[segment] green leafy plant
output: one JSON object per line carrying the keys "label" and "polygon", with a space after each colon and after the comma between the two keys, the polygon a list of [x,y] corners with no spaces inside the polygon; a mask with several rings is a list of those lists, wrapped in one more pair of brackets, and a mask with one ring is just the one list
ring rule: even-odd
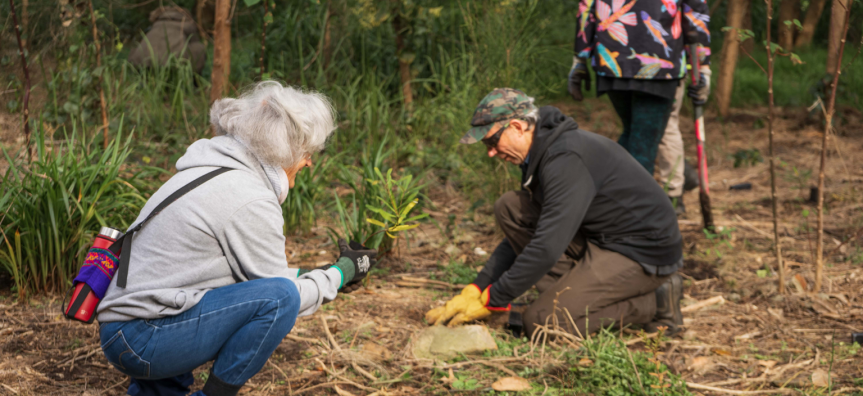
{"label": "green leafy plant", "polygon": [[[385,252],[389,250],[398,233],[410,230],[419,225],[414,222],[427,218],[427,213],[409,217],[419,203],[421,186],[411,174],[394,179],[392,169],[388,169],[385,176],[380,170],[384,163],[384,159],[392,153],[392,149],[386,150],[388,138],[384,138],[373,153],[364,153],[361,168],[348,166],[342,167],[341,178],[352,189],[350,201],[345,202],[334,192],[335,203],[339,224],[342,229],[341,233],[330,227],[330,236],[334,241],[340,237],[361,242],[365,245]],[[355,179],[360,170],[363,177],[359,182]],[[385,240],[385,235],[391,239]]]}
{"label": "green leafy plant", "polygon": [[284,220],[284,235],[302,233],[308,233],[317,220],[317,208],[326,205],[321,203],[326,195],[326,189],[328,182],[326,178],[331,172],[333,165],[339,158],[338,154],[324,159],[307,170],[302,170],[297,174],[294,186],[290,190],[285,201],[282,205],[282,209]]}
{"label": "green leafy plant", "polygon": [[624,341],[607,329],[602,329],[597,335],[584,340],[578,353],[569,356],[572,365],[569,375],[563,379],[571,384],[573,394],[620,395],[640,394],[645,395],[690,395],[683,380],[679,376],[672,373],[659,359],[659,350],[662,340],[647,340],[647,352],[639,351],[629,351]]}
{"label": "green leafy plant", "polygon": [[131,135],[123,141],[118,135],[104,150],[82,131],[73,129],[64,142],[51,142],[41,127],[36,130],[36,156],[31,164],[23,164],[14,160],[7,151],[3,152],[10,166],[2,181],[5,191],[0,197],[0,266],[12,275],[20,298],[31,292],[60,292],[70,285],[95,235],[102,226],[124,229],[136,218],[141,206],[147,201],[140,192],[148,186],[144,180],[146,174],[159,171],[145,168],[135,171],[124,164],[130,152]]}
{"label": "green leafy plant", "polygon": [[392,239],[397,239],[396,233],[410,230],[419,226],[416,222],[429,216],[426,212],[412,217],[408,217],[419,201],[420,186],[416,185],[413,176],[409,174],[397,179],[392,178],[392,169],[387,170],[386,178],[377,167],[374,171],[377,179],[369,181],[372,185],[384,187],[378,190],[385,195],[375,197],[381,203],[380,207],[368,205],[368,209],[378,215],[383,221],[372,218],[366,218],[366,222],[382,228],[378,233],[383,232]]}
{"label": "green leafy plant", "polygon": [[734,162],[733,167],[738,168],[744,166],[750,167],[755,165],[764,161],[760,151],[756,148],[745,150],[747,149],[741,149],[736,152],[732,156]]}

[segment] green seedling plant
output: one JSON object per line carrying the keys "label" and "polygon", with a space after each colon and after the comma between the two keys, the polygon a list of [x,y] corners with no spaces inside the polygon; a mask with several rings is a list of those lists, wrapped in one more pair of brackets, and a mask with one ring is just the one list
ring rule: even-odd
{"label": "green seedling plant", "polygon": [[419,226],[418,221],[428,217],[427,212],[412,217],[408,217],[419,202],[420,186],[416,185],[414,178],[409,174],[395,180],[392,175],[392,169],[388,170],[385,177],[378,168],[373,169],[377,178],[369,182],[375,186],[383,186],[379,191],[385,195],[376,197],[381,207],[369,205],[367,207],[370,211],[380,216],[381,220],[368,217],[365,222],[383,228],[368,237],[373,238],[376,234],[385,233],[390,239],[396,239],[398,233],[410,230]]}

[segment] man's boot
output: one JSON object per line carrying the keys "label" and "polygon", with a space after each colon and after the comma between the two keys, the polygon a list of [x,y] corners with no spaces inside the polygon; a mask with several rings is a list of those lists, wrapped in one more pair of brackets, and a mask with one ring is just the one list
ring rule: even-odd
{"label": "man's boot", "polygon": [[679,195],[681,196],[673,197],[669,196],[669,200],[670,199],[675,210],[675,212],[678,217],[683,215],[686,213],[686,209],[683,200],[683,195]]}
{"label": "man's boot", "polygon": [[653,321],[646,325],[645,330],[650,333],[657,332],[659,327],[663,326],[667,327],[664,334],[667,336],[671,336],[679,332],[683,324],[683,319],[680,304],[682,297],[682,277],[677,273],[675,273],[655,291],[657,308]]}

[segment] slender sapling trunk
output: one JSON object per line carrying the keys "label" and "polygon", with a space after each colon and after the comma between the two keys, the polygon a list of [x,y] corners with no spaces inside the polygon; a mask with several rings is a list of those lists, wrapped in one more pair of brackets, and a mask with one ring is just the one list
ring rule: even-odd
{"label": "slender sapling trunk", "polygon": [[[99,88],[101,113],[102,121],[103,143],[103,147],[107,149],[108,143],[108,132],[109,126],[108,122],[107,107],[103,85],[103,78],[104,70],[100,73],[98,82]],[[92,1],[92,0],[88,2],[91,18],[92,32],[96,54],[97,69],[101,69],[102,64],[101,59],[101,48],[96,21],[96,17]]]}
{"label": "slender sapling trunk", "polygon": [[268,5],[270,0],[263,0],[264,8],[264,16],[262,26],[261,44],[260,63],[260,73],[259,80],[263,80],[265,69],[264,61],[266,48],[265,44],[266,40],[267,20],[267,14],[269,13],[269,9]]}
{"label": "slender sapling trunk", "polygon": [[14,0],[10,0],[10,12],[12,17],[12,21],[15,28],[16,35],[24,76],[24,93],[22,102],[23,120],[23,128],[29,161],[32,161],[32,150],[30,141],[31,137],[29,121],[29,101],[31,90],[31,85],[25,47],[22,40],[21,29],[19,25],[15,8]]}
{"label": "slender sapling trunk", "polygon": [[[824,260],[823,253],[823,237],[824,231],[823,206],[826,157],[827,136],[831,132],[833,127],[832,122],[835,110],[835,103],[839,77],[841,73],[841,61],[844,50],[849,23],[851,8],[848,1],[845,5],[845,15],[837,57],[838,59],[833,77],[830,96],[827,103],[825,129],[822,138],[822,144],[820,160],[820,166],[818,182],[818,202],[817,206],[818,214],[818,223],[816,247],[816,275],[815,284],[813,292],[819,293],[822,285]],[[838,29],[838,26],[832,25],[831,29]]]}
{"label": "slender sapling trunk", "polygon": [[216,0],[216,7],[214,27],[214,57],[212,71],[211,82],[210,103],[214,102],[218,99],[222,97],[229,78],[230,68],[231,41],[230,20],[231,0]]}
{"label": "slender sapling trunk", "polygon": [[769,158],[771,189],[771,195],[775,253],[777,261],[779,282],[778,287],[780,295],[785,293],[785,281],[784,266],[778,227],[779,221],[777,207],[776,186],[774,146],[773,142],[774,138],[774,102],[773,87],[774,65],[774,52],[772,48],[771,34],[772,14],[772,8],[773,4],[772,0],[767,0],[766,48],[767,54],[768,99],[768,125],[769,147]]}

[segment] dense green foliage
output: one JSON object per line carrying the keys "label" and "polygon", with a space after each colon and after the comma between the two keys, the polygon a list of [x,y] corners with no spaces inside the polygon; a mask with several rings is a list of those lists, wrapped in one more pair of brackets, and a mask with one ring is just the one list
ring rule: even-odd
{"label": "dense green foliage", "polygon": [[[542,103],[568,99],[565,82],[571,61],[578,1],[502,0],[457,1],[298,0],[278,3],[265,16],[262,2],[238,2],[232,25],[233,44],[230,94],[260,79],[261,29],[268,20],[263,76],[323,92],[331,97],[338,111],[339,127],[324,153],[313,158],[318,168],[301,173],[284,206],[285,234],[308,232],[324,215],[337,220],[337,234],[368,237],[377,228],[364,220],[374,216],[365,208],[375,200],[367,197],[374,167],[402,176],[413,175],[416,185],[447,185],[459,191],[472,203],[488,205],[501,193],[517,185],[518,169],[487,158],[481,145],[466,146],[458,143],[480,98],[492,88],[506,86],[522,89]],[[50,184],[32,174],[43,174],[58,180],[87,179],[103,154],[116,151],[118,160],[100,165],[112,170],[157,167],[169,172],[188,144],[209,135],[208,104],[212,43],[208,43],[208,61],[201,75],[195,74],[187,60],[173,59],[166,66],[140,70],[125,60],[149,25],[148,16],[158,3],[124,4],[94,0],[101,45],[101,67],[97,66],[88,6],[41,0],[29,1],[28,53],[34,93],[30,108],[32,126],[46,146],[60,145],[67,134],[77,140],[64,151],[39,150],[32,166],[22,154],[9,153],[11,167],[3,180],[4,205],[0,224],[6,268],[27,290],[62,289],[68,284],[80,251],[100,225],[125,226],[134,219],[138,205],[160,184],[153,176],[142,177],[136,189],[122,190],[117,183],[109,192],[125,198],[107,203],[124,208],[110,211],[90,190]],[[776,67],[776,102],[780,105],[807,106],[813,102],[822,75],[829,5],[817,30],[813,48],[796,51],[806,64],[795,66],[781,58]],[[67,218],[51,226],[56,241],[49,240],[25,220],[28,212],[48,216],[52,198],[34,210],[27,201],[57,193],[65,208],[73,195],[97,209],[102,218],[67,210]],[[742,54],[734,87],[734,105],[764,104],[766,78],[754,63]],[[863,60],[856,60],[860,17],[854,17],[839,103],[860,107]],[[5,52],[0,60],[6,110],[17,116],[21,112],[22,88],[20,65],[13,52]],[[99,88],[104,88],[109,118],[110,150],[101,152]],[[403,104],[398,62],[409,64],[414,99],[411,107]],[[714,61],[721,49],[725,4],[720,4],[712,21]],[[764,9],[758,2],[751,12],[757,41],[763,33]],[[195,0],[180,0],[175,3],[195,13]],[[11,21],[2,26],[4,38],[14,37]],[[122,130],[134,131],[134,138],[119,141]],[[33,260],[27,276],[19,274],[27,260]],[[764,52],[756,48],[752,55],[763,62]],[[9,3],[1,3],[0,13],[7,15]],[[205,18],[200,25],[208,30],[213,22]],[[32,258],[16,257],[28,248]],[[69,161],[80,164],[79,168],[64,166]],[[13,190],[23,191],[17,198],[8,194]],[[419,206],[432,206],[420,196]],[[51,248],[51,256],[38,253]]]}

